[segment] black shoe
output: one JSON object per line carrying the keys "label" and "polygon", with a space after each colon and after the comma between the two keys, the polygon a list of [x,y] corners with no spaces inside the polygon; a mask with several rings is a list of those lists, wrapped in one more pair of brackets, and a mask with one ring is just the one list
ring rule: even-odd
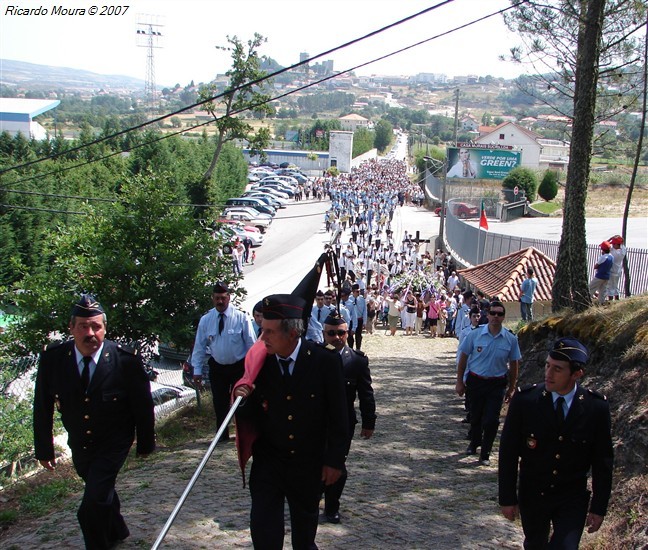
{"label": "black shoe", "polygon": [[340,516],[338,512],[331,514],[326,513],[325,515],[328,522],[334,524],[339,524],[340,522]]}
{"label": "black shoe", "polygon": [[471,445],[470,444],[467,448],[465,453],[467,456],[474,455],[477,453],[476,448]]}

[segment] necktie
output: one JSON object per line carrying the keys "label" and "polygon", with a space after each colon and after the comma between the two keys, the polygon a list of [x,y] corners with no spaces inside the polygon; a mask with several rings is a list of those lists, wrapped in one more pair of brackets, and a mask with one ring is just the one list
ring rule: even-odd
{"label": "necktie", "polygon": [[81,376],[81,381],[83,390],[86,391],[88,387],[90,378],[90,364],[93,358],[89,356],[84,356],[83,361],[84,365]]}
{"label": "necktie", "polygon": [[219,313],[219,324],[218,328],[219,332],[219,335],[223,333],[222,332],[224,328],[225,321],[225,317],[223,313]]}
{"label": "necktie", "polygon": [[283,374],[284,380],[289,380],[291,376],[290,372],[289,367],[291,363],[291,359],[279,359],[279,362],[281,366]]}
{"label": "necktie", "polygon": [[559,427],[563,428],[562,427],[565,419],[564,406],[565,400],[563,396],[559,396],[556,402],[556,415]]}
{"label": "necktie", "polygon": [[317,316],[317,320],[320,321],[321,321],[321,308],[318,308]]}

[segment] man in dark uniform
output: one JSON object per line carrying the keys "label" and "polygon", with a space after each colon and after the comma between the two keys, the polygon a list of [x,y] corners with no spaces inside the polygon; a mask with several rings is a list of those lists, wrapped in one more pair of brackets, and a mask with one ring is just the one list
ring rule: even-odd
{"label": "man in dark uniform", "polygon": [[284,535],[284,500],[288,501],[291,516],[292,546],[298,550],[314,549],[322,484],[330,485],[339,479],[344,465],[348,426],[342,364],[338,353],[303,338],[305,300],[297,296],[280,294],[264,298],[261,339],[268,354],[253,382],[245,383],[241,381],[235,385],[234,396],[246,398],[237,410],[237,421],[251,423],[258,435],[252,447],[253,462],[250,475],[251,510],[250,523],[253,544],[256,549],[282,550]]}
{"label": "man in dark uniform", "polygon": [[[358,422],[354,404],[357,394],[359,402],[362,421],[361,436],[365,439],[371,438],[374,432],[376,419],[374,394],[367,355],[360,351],[355,351],[347,345],[348,327],[344,320],[335,312],[325,320],[323,330],[324,342],[338,351],[342,359],[345,382],[346,386],[347,410],[349,421],[349,435],[346,448],[346,456],[349,452],[354,433],[355,426]],[[347,478],[347,471],[345,466],[339,480],[335,483],[326,487],[324,492],[325,500],[324,514],[328,521],[336,524],[340,522],[339,512],[340,500]]]}
{"label": "man in dark uniform", "polygon": [[[613,449],[611,439],[609,406],[604,396],[580,386],[577,382],[582,376],[589,351],[575,338],[562,338],[556,341],[545,362],[545,383],[519,390],[511,401],[501,438],[499,460],[499,501],[504,517],[514,521],[519,511],[525,536],[524,547],[528,549],[558,548],[565,549],[577,549],[585,524],[591,533],[598,530],[606,513],[612,482]],[[592,473],[592,500],[587,489],[587,475],[590,468]],[[519,491],[516,490],[519,460]],[[549,541],[550,526],[554,527]]]}
{"label": "man in dark uniform", "polygon": [[76,471],[85,482],[85,491],[77,514],[87,549],[110,549],[115,543],[128,537],[129,531],[120,512],[120,502],[115,489],[116,477],[128,454],[137,432],[137,454],[144,457],[155,449],[154,424],[154,411],[149,381],[140,358],[132,351],[105,339],[106,317],[101,305],[90,295],[83,295],[72,311],[70,329],[73,339],[49,347],[41,353],[36,382],[34,405],[35,456],[44,468],[53,471],[56,465],[53,440],[53,410],[56,405],[68,434],[68,441]]}

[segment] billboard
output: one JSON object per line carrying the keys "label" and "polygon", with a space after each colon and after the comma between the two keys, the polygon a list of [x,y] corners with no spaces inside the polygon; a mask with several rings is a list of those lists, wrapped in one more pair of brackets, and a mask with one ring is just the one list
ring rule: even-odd
{"label": "billboard", "polygon": [[479,179],[504,179],[512,169],[520,165],[521,159],[521,152],[504,149],[494,149],[459,147],[448,147],[447,152],[447,169],[446,178]]}

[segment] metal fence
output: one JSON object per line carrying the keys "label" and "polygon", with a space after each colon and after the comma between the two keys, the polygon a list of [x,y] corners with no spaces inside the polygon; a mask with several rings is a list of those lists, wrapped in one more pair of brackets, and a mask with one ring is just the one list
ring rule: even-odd
{"label": "metal fence", "polygon": [[[559,241],[535,239],[531,236],[509,236],[481,230],[476,226],[467,223],[454,214],[453,202],[469,201],[473,205],[479,206],[483,201],[487,216],[497,218],[497,204],[499,197],[494,196],[492,191],[482,195],[484,188],[478,184],[456,185],[446,187],[446,195],[449,199],[445,222],[444,244],[460,266],[467,267],[482,264],[531,246],[539,250],[556,262],[558,257]],[[641,248],[628,248],[626,257],[630,275],[630,295],[636,295],[648,292],[648,250]],[[429,200],[435,200],[442,195],[443,182],[428,172],[426,176],[426,193]],[[599,245],[587,244],[587,257],[589,278],[593,277],[596,261],[600,255]],[[619,285],[620,290],[625,288],[625,273],[621,274]]]}

